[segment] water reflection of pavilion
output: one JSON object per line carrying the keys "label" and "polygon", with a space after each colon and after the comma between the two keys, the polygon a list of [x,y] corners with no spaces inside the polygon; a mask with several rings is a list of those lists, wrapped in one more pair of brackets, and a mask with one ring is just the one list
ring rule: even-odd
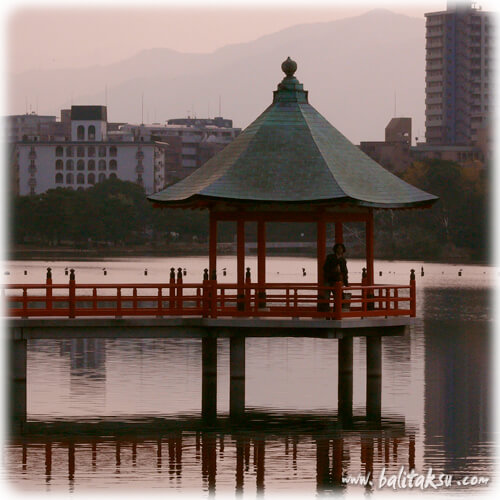
{"label": "water reflection of pavilion", "polygon": [[297,432],[291,428],[297,423],[292,419],[266,431],[264,423],[257,429],[239,428],[207,430],[195,430],[196,426],[189,430],[182,429],[152,432],[147,423],[143,425],[119,424],[115,426],[115,433],[104,438],[92,434],[92,424],[70,423],[31,423],[35,433],[27,433],[12,440],[6,469],[19,468],[36,481],[48,483],[66,478],[69,489],[73,491],[83,476],[88,486],[96,485],[108,474],[120,474],[121,479],[140,470],[142,477],[160,478],[165,473],[169,484],[185,488],[197,487],[192,482],[201,475],[203,489],[211,493],[234,490],[238,495],[255,489],[259,493],[271,489],[284,477],[288,477],[292,486],[294,474],[311,478],[311,485],[319,492],[342,490],[349,488],[365,488],[371,491],[372,485],[346,485],[347,476],[374,475],[374,469],[384,467],[395,471],[403,465],[408,469],[415,468],[415,435],[406,429],[403,422],[392,422],[372,431],[358,423],[359,430],[325,429],[319,434],[306,429]]}

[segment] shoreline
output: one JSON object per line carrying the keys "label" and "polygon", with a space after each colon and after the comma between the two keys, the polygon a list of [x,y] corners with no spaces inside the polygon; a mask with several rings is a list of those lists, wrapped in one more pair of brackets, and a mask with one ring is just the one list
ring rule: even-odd
{"label": "shoreline", "polygon": [[[64,260],[68,261],[105,260],[114,258],[139,257],[180,257],[184,256],[197,257],[208,257],[208,245],[169,245],[168,247],[158,248],[145,248],[95,249],[57,248],[17,248],[7,249],[5,256],[5,261],[35,261],[39,260],[50,261]],[[391,258],[386,255],[382,255],[376,260],[439,263],[462,265],[492,266],[492,262],[484,261],[477,261],[458,257],[454,258],[422,260],[417,258],[405,258],[397,257]],[[313,251],[304,251],[304,249],[275,249],[267,252],[269,257],[309,257],[314,258],[317,254]],[[218,256],[231,256],[236,257],[236,252],[231,248],[227,246],[218,249]],[[351,258],[359,259],[364,256],[350,255]],[[251,251],[247,255],[254,256],[257,252]]]}

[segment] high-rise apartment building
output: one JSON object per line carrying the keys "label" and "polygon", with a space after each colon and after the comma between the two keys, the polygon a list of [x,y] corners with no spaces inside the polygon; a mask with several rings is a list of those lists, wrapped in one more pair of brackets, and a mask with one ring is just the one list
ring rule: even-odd
{"label": "high-rise apartment building", "polygon": [[475,146],[483,130],[488,124],[493,88],[492,47],[493,35],[492,16],[470,3],[453,4],[449,2],[446,11],[426,13],[426,144]]}

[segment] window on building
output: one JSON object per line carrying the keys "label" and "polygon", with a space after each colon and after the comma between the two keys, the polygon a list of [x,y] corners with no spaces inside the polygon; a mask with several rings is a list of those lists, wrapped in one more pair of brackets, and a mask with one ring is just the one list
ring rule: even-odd
{"label": "window on building", "polygon": [[85,133],[85,129],[83,125],[79,125],[77,128],[77,139],[80,140],[84,140],[85,136],[84,138]]}
{"label": "window on building", "polygon": [[100,173],[98,177],[98,182],[104,182],[106,179],[106,175],[104,173]]}
{"label": "window on building", "polygon": [[109,165],[109,169],[112,170],[117,170],[117,161],[113,159],[111,161],[110,159]]}
{"label": "window on building", "polygon": [[55,177],[55,183],[58,184],[62,184],[64,179],[63,174],[61,173],[57,173]]}
{"label": "window on building", "polygon": [[73,184],[73,175],[72,173],[68,173],[66,176],[66,184]]}
{"label": "window on building", "polygon": [[90,146],[89,148],[88,146],[87,155],[89,157],[95,157],[95,152],[96,154],[95,148],[94,146]]}
{"label": "window on building", "polygon": [[99,157],[106,157],[106,147],[104,146],[99,146],[99,151],[98,149],[99,155]]}
{"label": "window on building", "polygon": [[84,170],[85,166],[84,160],[81,159],[77,161],[77,170],[82,171]]}
{"label": "window on building", "polygon": [[59,159],[60,160],[56,160],[55,166],[56,170],[63,170],[63,160]]}
{"label": "window on building", "polygon": [[95,131],[95,127],[94,125],[90,125],[88,128],[88,139],[91,140],[95,140],[96,133]]}
{"label": "window on building", "polygon": [[66,170],[73,170],[74,166],[73,164],[73,160],[70,159],[66,161]]}
{"label": "window on building", "polygon": [[88,161],[88,170],[95,170],[95,160],[92,160],[92,159]]}
{"label": "window on building", "polygon": [[84,184],[85,182],[84,174],[82,173],[78,173],[76,179],[77,184]]}
{"label": "window on building", "polygon": [[117,179],[117,177],[116,173],[111,173],[109,177],[111,179]]}
{"label": "window on building", "polygon": [[89,174],[88,175],[88,184],[94,185],[95,183],[95,174],[91,173]]}
{"label": "window on building", "polygon": [[101,171],[105,171],[106,169],[106,161],[102,159],[98,161],[98,170]]}
{"label": "window on building", "polygon": [[68,146],[66,149],[66,156],[69,157],[73,157],[73,148],[72,146]]}
{"label": "window on building", "polygon": [[77,149],[77,157],[82,158],[85,156],[85,151],[83,146],[78,146]]}
{"label": "window on building", "polygon": [[58,157],[62,157],[63,155],[63,147],[61,146],[57,146],[55,150],[55,156]]}
{"label": "window on building", "polygon": [[116,157],[117,155],[117,150],[116,146],[111,146],[109,150],[109,153],[111,157]]}

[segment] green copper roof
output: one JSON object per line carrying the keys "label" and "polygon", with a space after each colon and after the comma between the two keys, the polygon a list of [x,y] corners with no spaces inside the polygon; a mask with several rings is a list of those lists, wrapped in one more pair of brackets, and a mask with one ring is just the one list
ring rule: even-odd
{"label": "green copper roof", "polygon": [[393,208],[425,205],[437,201],[437,197],[411,186],[379,165],[348,140],[308,103],[308,93],[293,75],[297,64],[289,58],[281,66],[286,75],[274,93],[273,103],[231,143],[187,178],[147,198],[151,201],[169,204],[189,204],[201,199],[286,203],[323,202],[346,202],[369,207]]}

